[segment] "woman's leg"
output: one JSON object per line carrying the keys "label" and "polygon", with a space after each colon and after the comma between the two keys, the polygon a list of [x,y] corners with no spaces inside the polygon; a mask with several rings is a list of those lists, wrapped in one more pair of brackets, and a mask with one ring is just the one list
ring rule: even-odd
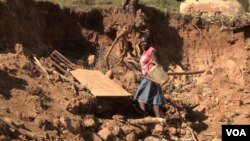
{"label": "woman's leg", "polygon": [[139,102],[139,106],[143,111],[144,113],[146,111],[145,106],[146,105],[142,102]]}
{"label": "woman's leg", "polygon": [[141,102],[139,102],[139,106],[143,112],[143,113],[145,117],[148,116],[148,113],[146,112],[145,103]]}
{"label": "woman's leg", "polygon": [[156,117],[161,117],[160,106],[158,105],[153,105],[153,109]]}

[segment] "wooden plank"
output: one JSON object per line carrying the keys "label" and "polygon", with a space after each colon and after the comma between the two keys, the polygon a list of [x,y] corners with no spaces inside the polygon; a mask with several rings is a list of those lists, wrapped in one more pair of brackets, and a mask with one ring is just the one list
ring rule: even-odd
{"label": "wooden plank", "polygon": [[128,96],[132,96],[132,95],[115,83],[100,72],[95,70],[77,69],[69,72],[83,85],[86,85],[90,90],[93,95],[97,97],[117,97]]}

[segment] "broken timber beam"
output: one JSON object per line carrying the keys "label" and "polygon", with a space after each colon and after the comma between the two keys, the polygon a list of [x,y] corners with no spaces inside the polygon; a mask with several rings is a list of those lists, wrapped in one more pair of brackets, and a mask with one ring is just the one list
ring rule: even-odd
{"label": "broken timber beam", "polygon": [[120,38],[124,36],[127,32],[128,31],[128,27],[126,26],[125,25],[122,29],[122,30],[117,36],[113,42],[105,57],[106,64],[108,68],[109,69],[110,69],[109,62],[108,63],[108,58],[111,52],[114,47],[118,42]]}
{"label": "broken timber beam", "polygon": [[35,57],[34,56],[35,63],[39,68],[40,66],[40,68],[45,74],[47,79],[51,82],[48,72],[46,70],[42,65],[39,60]]}
{"label": "broken timber beam", "polygon": [[79,88],[82,88],[84,86],[80,86],[82,85],[78,83],[73,80],[66,77],[65,75],[61,74],[55,70],[47,68],[46,69],[47,71],[56,75],[59,75],[61,78],[62,79],[71,83],[75,85]]}
{"label": "broken timber beam", "polygon": [[143,124],[154,123],[158,123],[162,124],[163,122],[163,124],[167,123],[167,119],[163,118],[149,117],[144,117],[146,118],[138,119],[128,119],[128,123],[133,124]]}
{"label": "broken timber beam", "polygon": [[69,74],[69,72],[67,71],[55,62],[50,58],[47,59],[58,69],[65,74]]}
{"label": "broken timber beam", "polygon": [[70,61],[59,52],[56,50],[51,53],[56,55],[57,57],[58,55],[58,57],[61,61],[62,59],[64,63],[65,62],[71,66],[73,67],[76,65]]}
{"label": "broken timber beam", "polygon": [[193,129],[191,127],[187,127],[188,131],[189,130],[194,141],[198,141],[198,140]]}
{"label": "broken timber beam", "polygon": [[56,57],[52,55],[50,56],[51,60],[52,60],[57,63],[64,67],[66,67],[67,66],[68,68],[68,64],[66,64],[60,60]]}
{"label": "broken timber beam", "polygon": [[202,70],[200,71],[185,72],[169,72],[166,74],[171,75],[189,75],[200,74],[205,72],[205,70]]}
{"label": "broken timber beam", "polygon": [[51,54],[50,57],[53,61],[55,61],[60,64],[62,64],[66,67],[72,69],[73,67],[73,66],[61,58],[55,54]]}

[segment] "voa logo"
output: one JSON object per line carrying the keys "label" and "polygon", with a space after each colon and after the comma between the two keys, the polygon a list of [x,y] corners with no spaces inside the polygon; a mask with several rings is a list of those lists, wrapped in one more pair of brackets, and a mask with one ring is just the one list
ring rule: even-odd
{"label": "voa logo", "polygon": [[226,129],[227,135],[229,136],[233,135],[234,136],[246,136],[245,130],[244,129],[238,130],[240,129]]}

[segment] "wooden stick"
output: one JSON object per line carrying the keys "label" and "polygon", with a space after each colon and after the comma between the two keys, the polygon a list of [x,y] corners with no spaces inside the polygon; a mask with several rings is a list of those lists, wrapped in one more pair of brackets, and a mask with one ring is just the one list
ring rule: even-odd
{"label": "wooden stick", "polygon": [[27,130],[21,129],[22,128],[16,130],[20,133],[20,134],[28,137],[32,139],[36,139],[40,138],[40,139],[44,137],[42,136],[40,136],[36,135],[43,132],[40,132],[34,133]]}
{"label": "wooden stick", "polygon": [[66,74],[69,74],[69,72],[68,72],[59,65],[53,61],[51,61],[53,60],[49,58],[48,60],[51,62],[52,62],[52,63],[55,67],[61,71]]}
{"label": "wooden stick", "polygon": [[70,61],[59,52],[57,50],[53,51],[56,53],[54,54],[58,54],[56,55],[70,64],[70,65],[75,66],[75,64]]}
{"label": "wooden stick", "polygon": [[123,45],[123,50],[120,56],[121,57],[118,57],[119,60],[117,64],[115,64],[113,68],[117,66],[122,62],[123,62],[123,60],[125,56],[126,52],[126,49]]}
{"label": "wooden stick", "polygon": [[[15,130],[15,128],[10,121],[6,120],[5,119],[0,117],[0,129],[7,130],[11,131],[12,132],[16,131]],[[1,130],[0,131],[1,133]]]}
{"label": "wooden stick", "polygon": [[[50,55],[51,60],[53,60],[55,62],[59,64],[63,64],[63,66],[70,66],[66,63],[59,59],[57,56],[54,56],[54,55]],[[62,65],[61,65],[62,66]]]}
{"label": "wooden stick", "polygon": [[[177,110],[179,117],[180,118],[182,123],[185,123],[183,118],[181,117],[179,109],[177,105],[172,101],[168,102]],[[198,141],[198,140],[195,134],[193,129],[189,126],[187,126],[188,131],[189,130],[194,141]],[[181,129],[181,126],[180,127]]]}
{"label": "wooden stick", "polygon": [[53,51],[51,55],[49,56],[52,56],[56,58],[58,61],[59,59],[61,63],[62,62],[65,64],[70,65],[70,63],[66,61],[61,57],[60,56],[57,52],[58,51]]}
{"label": "wooden stick", "polygon": [[158,123],[163,124],[161,123],[166,123],[166,119],[162,118],[150,117],[144,117],[146,118],[138,119],[128,119],[128,122],[131,124],[143,124],[154,123]]}
{"label": "wooden stick", "polygon": [[35,62],[35,64],[41,68],[41,69],[45,74],[47,79],[51,82],[49,75],[49,74],[46,70],[41,64],[39,60],[35,57],[34,56]]}
{"label": "wooden stick", "polygon": [[77,89],[75,85],[73,84],[71,84],[71,89],[74,95],[78,95],[79,94]]}
{"label": "wooden stick", "polygon": [[126,34],[128,30],[127,26],[124,26],[122,30],[117,36],[113,42],[105,57],[106,64],[109,70],[110,68],[108,58],[108,57],[110,54],[115,45],[117,44],[120,38]]}
{"label": "wooden stick", "polygon": [[182,138],[179,140],[184,141],[195,141],[193,139],[189,138]]}
{"label": "wooden stick", "polygon": [[207,39],[202,33],[200,29],[195,25],[193,25],[200,33],[200,34],[206,41],[210,47],[211,52],[213,57],[214,57],[214,53],[211,45]]}
{"label": "wooden stick", "polygon": [[230,30],[232,30],[234,34],[235,33],[241,31],[250,26],[250,24],[244,24],[246,25],[242,25],[237,27],[231,27]]}
{"label": "wooden stick", "polygon": [[55,54],[51,54],[53,55],[50,55],[50,58],[54,61],[59,62],[57,63],[61,63],[71,69],[72,69],[72,66],[66,62],[64,60],[60,59],[60,57]]}
{"label": "wooden stick", "polygon": [[191,127],[187,127],[187,129],[191,132],[192,138],[195,140],[193,141],[198,141],[198,140],[195,134],[193,129]]}
{"label": "wooden stick", "polygon": [[187,75],[200,74],[205,72],[205,70],[202,70],[200,71],[185,72],[169,72],[166,74],[171,75]]}
{"label": "wooden stick", "polygon": [[65,75],[61,74],[55,70],[47,68],[45,68],[47,71],[52,73],[58,75],[64,80],[76,85],[77,87],[81,87],[79,86],[81,85],[76,82],[66,77]]}

